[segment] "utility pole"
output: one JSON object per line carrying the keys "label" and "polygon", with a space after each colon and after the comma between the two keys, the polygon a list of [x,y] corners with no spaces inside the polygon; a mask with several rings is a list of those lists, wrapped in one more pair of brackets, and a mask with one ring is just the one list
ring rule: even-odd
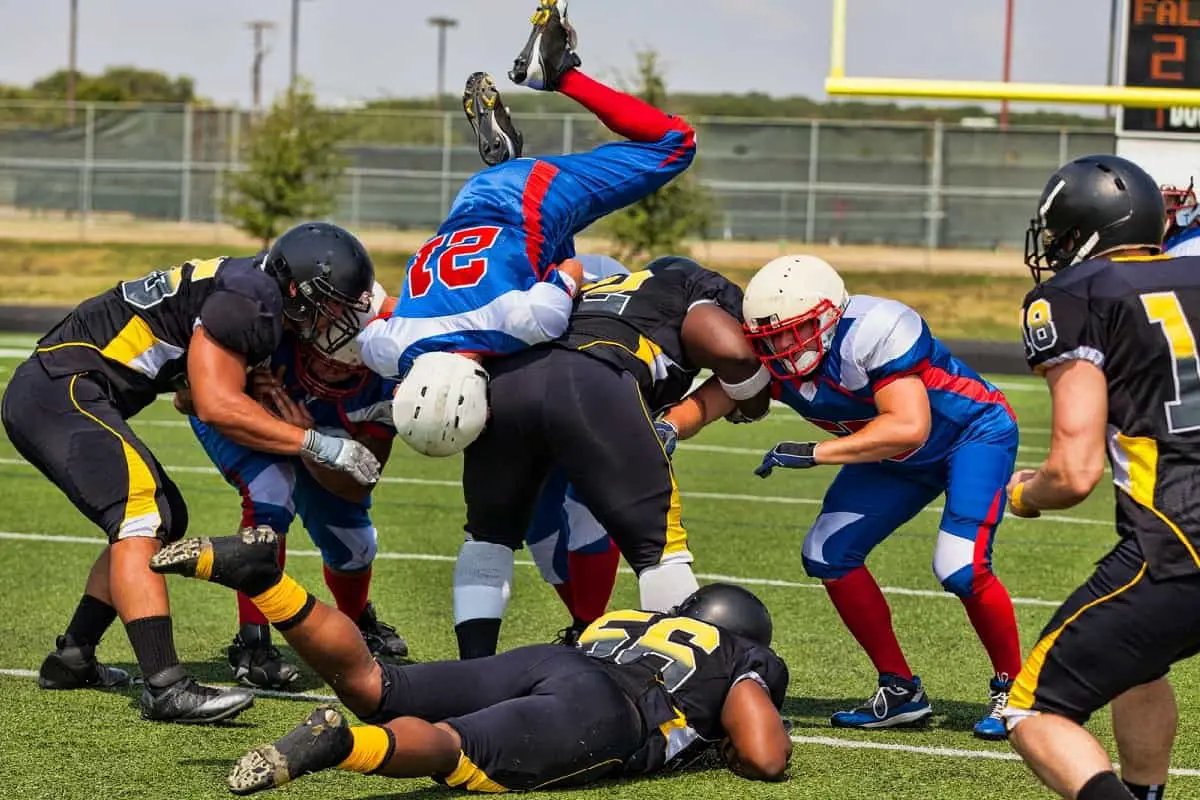
{"label": "utility pole", "polygon": [[78,0],[70,0],[69,45],[67,82],[66,87],[68,111],[68,125],[73,125],[75,120],[77,55],[78,21]]}
{"label": "utility pole", "polygon": [[292,0],[291,19],[290,65],[289,78],[289,92],[294,91],[296,85],[298,74],[299,17],[301,0]]}
{"label": "utility pole", "polygon": [[254,39],[254,56],[252,66],[252,104],[255,114],[261,111],[262,63],[268,52],[264,42],[264,32],[275,28],[275,23],[264,20],[255,20],[246,24],[253,31]]}
{"label": "utility pole", "polygon": [[428,24],[437,28],[438,32],[438,41],[436,102],[439,110],[442,108],[445,91],[445,69],[446,29],[457,27],[459,20],[451,18],[438,16],[427,19]]}
{"label": "utility pole", "polygon": [[[1011,69],[1013,37],[1014,0],[1006,0],[1003,64],[1003,82],[1008,83],[1011,78]],[[1009,116],[1009,99],[1004,99],[1001,106],[1000,119],[1000,129],[1007,129]]]}

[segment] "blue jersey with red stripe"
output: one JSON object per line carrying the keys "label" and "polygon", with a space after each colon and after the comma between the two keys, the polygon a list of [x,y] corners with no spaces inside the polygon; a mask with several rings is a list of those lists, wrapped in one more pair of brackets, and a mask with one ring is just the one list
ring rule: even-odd
{"label": "blue jersey with red stripe", "polygon": [[915,467],[943,463],[959,443],[969,440],[994,440],[1016,433],[1016,419],[1002,392],[957,358],[933,335],[919,314],[899,301],[854,294],[837,326],[832,343],[816,372],[803,381],[776,382],[777,398],[819,427],[839,436],[850,435],[878,415],[873,394],[896,379],[914,374],[925,383],[931,410],[930,436],[922,447],[888,460]]}
{"label": "blue jersey with red stripe", "polygon": [[387,439],[396,436],[392,414],[392,397],[397,383],[369,371],[359,384],[347,383],[356,389],[345,397],[334,399],[312,394],[300,382],[297,369],[298,349],[291,337],[285,337],[283,342],[276,350],[271,359],[271,373],[278,375],[280,368],[284,369],[282,381],[285,390],[293,400],[305,406],[313,419],[317,430],[324,433],[355,438],[363,435]]}
{"label": "blue jersey with red stripe", "polygon": [[558,337],[565,331],[573,300],[555,265],[575,254],[574,236],[597,220],[657,190],[689,166],[695,154],[695,134],[680,118],[664,117],[669,128],[657,141],[608,143],[586,153],[509,161],[475,174],[458,193],[445,222],[409,261],[406,280],[390,318],[372,321],[358,338],[366,364],[385,376],[403,376],[416,356],[431,350],[505,355]]}

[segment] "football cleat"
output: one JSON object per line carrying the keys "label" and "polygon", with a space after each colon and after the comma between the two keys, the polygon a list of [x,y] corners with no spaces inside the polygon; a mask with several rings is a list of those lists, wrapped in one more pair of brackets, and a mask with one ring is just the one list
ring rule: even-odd
{"label": "football cleat", "polygon": [[246,795],[283,785],[303,775],[335,767],[349,756],[353,748],[353,737],[343,715],[331,706],[322,705],[309,714],[303,723],[272,744],[258,747],[240,757],[226,779],[230,791],[238,795]]}
{"label": "football cleat", "polygon": [[235,679],[249,686],[262,689],[283,689],[299,678],[300,674],[296,666],[283,660],[280,651],[270,642],[270,629],[268,625],[247,624],[242,626],[227,650],[227,657]]}
{"label": "football cleat", "polygon": [[356,622],[362,634],[367,647],[373,656],[394,659],[403,659],[407,657],[409,652],[407,643],[398,633],[394,627],[379,621],[373,603],[368,602],[362,614]]}
{"label": "football cleat", "polygon": [[130,680],[129,672],[102,664],[95,658],[94,647],[75,646],[64,635],[56,638],[56,650],[49,653],[39,667],[38,682],[41,689],[58,690],[71,690],[85,688],[109,689],[127,685]]}
{"label": "football cleat", "polygon": [[475,72],[468,78],[463,95],[464,111],[477,137],[479,154],[487,166],[494,166],[521,156],[523,149],[523,134],[515,125],[491,76],[485,72]]}
{"label": "football cleat", "polygon": [[830,723],[835,727],[870,729],[908,726],[922,723],[932,715],[932,709],[918,676],[909,681],[891,673],[880,674],[878,689],[874,696],[861,706],[851,710],[833,713]]}
{"label": "football cleat", "polygon": [[576,30],[568,22],[565,10],[560,14],[556,0],[542,0],[531,20],[533,28],[524,47],[515,60],[509,76],[514,83],[538,90],[549,91],[556,90],[564,74],[582,63],[575,51],[577,40]]}
{"label": "football cleat", "polygon": [[218,689],[199,684],[192,678],[186,677],[161,689],[152,689],[149,683],[145,684],[139,702],[142,718],[146,720],[187,724],[211,724],[233,718],[253,705],[254,695],[248,691],[240,689]]}
{"label": "football cleat", "polygon": [[160,574],[176,574],[220,584],[252,596],[259,594],[274,585],[279,579],[281,572],[278,562],[279,537],[273,529],[266,525],[253,528],[245,527],[234,536],[186,538],[165,546],[150,559],[150,570]]}
{"label": "football cleat", "polygon": [[553,643],[569,647],[577,647],[581,636],[588,626],[586,624],[572,623],[572,624],[558,631]]}
{"label": "football cleat", "polygon": [[992,741],[1000,741],[1008,739],[1008,732],[1002,712],[1007,705],[1013,682],[1007,674],[999,674],[991,679],[989,687],[989,695],[988,712],[973,728],[974,736],[980,739]]}

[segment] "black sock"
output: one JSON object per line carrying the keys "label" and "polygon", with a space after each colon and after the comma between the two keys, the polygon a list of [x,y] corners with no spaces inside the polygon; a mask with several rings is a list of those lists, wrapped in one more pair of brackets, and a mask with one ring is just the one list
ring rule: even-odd
{"label": "black sock", "polygon": [[161,688],[175,682],[186,675],[180,667],[173,639],[172,622],[170,616],[154,616],[134,620],[126,624],[126,631],[143,675],[152,688]]}
{"label": "black sock", "polygon": [[1165,784],[1157,784],[1145,785],[1132,783],[1128,781],[1123,781],[1124,785],[1134,796],[1138,800],[1162,800],[1165,796]]}
{"label": "black sock", "polygon": [[69,646],[90,647],[94,648],[116,618],[116,611],[111,605],[84,593],[65,632]]}
{"label": "black sock", "polygon": [[455,626],[455,632],[458,640],[460,659],[464,660],[494,655],[497,649],[501,620],[486,618],[465,621]]}
{"label": "black sock", "polygon": [[1128,800],[1131,796],[1125,785],[1113,771],[1107,771],[1096,774],[1083,786],[1077,796],[1077,800]]}

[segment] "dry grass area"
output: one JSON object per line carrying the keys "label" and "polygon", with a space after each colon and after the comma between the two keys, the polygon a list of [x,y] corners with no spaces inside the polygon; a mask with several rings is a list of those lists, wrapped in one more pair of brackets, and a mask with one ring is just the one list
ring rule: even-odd
{"label": "dry grass area", "polygon": [[[896,297],[926,315],[937,334],[952,338],[1016,339],[1019,303],[1031,284],[1018,254],[869,247],[806,246],[794,242],[693,242],[692,256],[744,283],[759,265],[785,252],[804,252],[821,256],[846,273],[851,292]],[[96,219],[86,227],[67,219],[0,219],[0,304],[70,305],[112,287],[116,282],[192,258],[253,253],[259,244],[227,226]],[[402,280],[408,255],[424,241],[429,232],[362,229],[359,233],[374,255],[381,282],[394,291]],[[578,243],[579,252],[605,252],[610,245],[606,241],[582,237]]]}

